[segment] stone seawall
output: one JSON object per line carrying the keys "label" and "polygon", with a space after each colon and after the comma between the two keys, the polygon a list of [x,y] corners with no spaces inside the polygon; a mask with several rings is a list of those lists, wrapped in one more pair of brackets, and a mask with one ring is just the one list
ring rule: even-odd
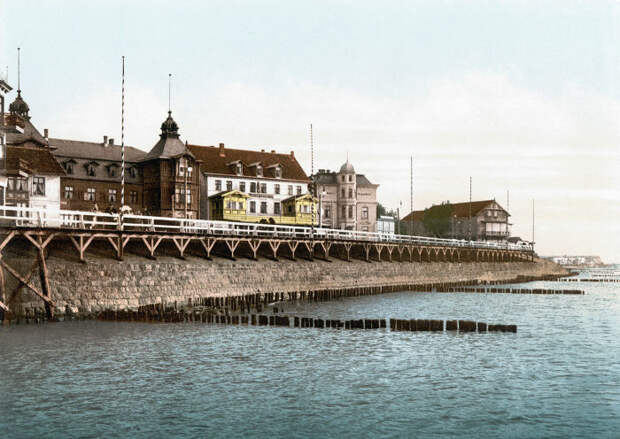
{"label": "stone seawall", "polygon": [[[319,289],[437,282],[494,281],[514,279],[518,276],[565,275],[567,271],[549,261],[499,263],[396,262],[330,261],[283,260],[277,261],[262,259],[255,261],[244,259],[234,261],[221,258],[210,260],[192,257],[183,260],[172,257],[161,257],[154,261],[130,254],[122,261],[95,255],[88,256],[86,264],[59,255],[52,255],[47,259],[52,295],[58,313],[62,314],[67,307],[74,313],[90,313],[108,309],[135,309],[141,305],[172,302],[185,303],[190,299],[233,296],[260,293],[303,291]],[[29,310],[42,308],[42,301],[25,287],[11,307],[17,315]],[[26,272],[34,259],[25,255],[13,255],[10,263]],[[7,276],[9,293],[15,289],[16,281]],[[39,285],[39,276],[32,276],[33,285]]]}

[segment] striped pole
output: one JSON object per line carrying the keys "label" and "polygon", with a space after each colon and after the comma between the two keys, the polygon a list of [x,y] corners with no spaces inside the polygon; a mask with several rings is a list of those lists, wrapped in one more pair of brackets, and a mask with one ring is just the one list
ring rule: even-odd
{"label": "striped pole", "polygon": [[120,213],[122,218],[122,213],[123,207],[125,203],[125,159],[124,136],[124,113],[125,91],[125,58],[123,55],[122,60],[122,107],[121,130],[121,200]]}

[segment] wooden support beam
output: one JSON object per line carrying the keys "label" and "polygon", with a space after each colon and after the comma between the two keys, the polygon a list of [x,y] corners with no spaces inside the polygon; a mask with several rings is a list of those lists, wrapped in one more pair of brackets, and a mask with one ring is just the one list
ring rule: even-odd
{"label": "wooden support beam", "polygon": [[210,254],[215,244],[215,239],[211,238],[203,238],[199,240],[205,250],[207,259],[211,259],[211,258]]}
{"label": "wooden support beam", "polygon": [[190,238],[185,238],[181,237],[177,238],[178,237],[172,237],[172,239],[175,245],[179,251],[180,253],[180,258],[184,259],[184,252],[188,245],[190,241]]}
{"label": "wooden support beam", "polygon": [[2,259],[0,259],[0,264],[11,274],[17,279],[19,280],[27,287],[47,303],[53,306],[53,301],[45,295],[27,280],[17,272],[14,268],[9,265]]}
{"label": "wooden support beam", "polygon": [[276,261],[278,261],[277,252],[282,242],[283,241],[277,241],[269,240],[268,242],[273,253],[273,259]]}
{"label": "wooden support beam", "polygon": [[257,254],[258,248],[259,248],[262,241],[258,239],[252,239],[254,240],[249,240],[247,241],[253,253],[253,259],[256,260],[257,260]]}
{"label": "wooden support beam", "polygon": [[287,241],[287,243],[291,253],[291,260],[295,260],[295,252],[299,244],[299,241]]}
{"label": "wooden support beam", "polygon": [[236,260],[235,256],[235,252],[240,242],[240,239],[226,239],[224,240],[231,254],[231,258],[232,260]]}
{"label": "wooden support beam", "polygon": [[16,232],[14,230],[10,232],[9,232],[0,245],[0,251],[2,251],[7,244],[11,241],[14,236],[15,236]]}
{"label": "wooden support beam", "polygon": [[[39,271],[40,279],[40,283],[42,288],[42,292],[48,299],[45,304],[46,315],[48,319],[53,319],[54,315],[54,311],[52,306],[50,305],[51,299],[51,290],[49,282],[49,274],[47,269],[45,251],[43,246],[39,246],[38,253]],[[41,239],[40,235],[38,239]]]}

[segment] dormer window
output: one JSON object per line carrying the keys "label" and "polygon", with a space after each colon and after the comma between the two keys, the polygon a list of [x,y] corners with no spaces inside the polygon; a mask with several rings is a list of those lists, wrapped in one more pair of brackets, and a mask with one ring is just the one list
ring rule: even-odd
{"label": "dormer window", "polygon": [[132,178],[136,178],[137,176],[137,170],[135,167],[131,166],[126,168],[127,174]]}
{"label": "dormer window", "polygon": [[264,176],[263,175],[263,169],[261,165],[260,164],[256,166],[256,175],[260,177]]}
{"label": "dormer window", "polygon": [[92,177],[96,176],[96,169],[99,165],[97,162],[93,161],[90,162],[85,164],[86,171],[88,176]]}
{"label": "dormer window", "polygon": [[239,176],[243,175],[243,165],[241,163],[237,163],[236,166],[236,175],[240,175]]}
{"label": "dormer window", "polygon": [[66,173],[70,175],[74,173],[74,167],[76,163],[75,160],[71,159],[64,162],[63,161],[63,166],[66,172]]}
{"label": "dormer window", "polygon": [[108,172],[109,177],[115,177],[118,175],[118,171],[119,165],[115,163],[113,163],[107,166]]}
{"label": "dormer window", "polygon": [[282,171],[281,167],[277,166],[274,170],[274,174],[275,178],[281,178],[282,176]]}

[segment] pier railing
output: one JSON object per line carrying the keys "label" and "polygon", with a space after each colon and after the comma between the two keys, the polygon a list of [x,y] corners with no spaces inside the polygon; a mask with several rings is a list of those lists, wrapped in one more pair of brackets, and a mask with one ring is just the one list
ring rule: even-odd
{"label": "pier railing", "polygon": [[115,231],[133,233],[186,234],[212,236],[250,237],[263,238],[374,242],[464,248],[478,248],[504,250],[533,251],[531,244],[516,244],[499,242],[471,241],[384,233],[334,229],[328,228],[249,223],[165,217],[78,211],[7,206],[0,206],[0,228],[21,228],[64,229],[90,231]]}

